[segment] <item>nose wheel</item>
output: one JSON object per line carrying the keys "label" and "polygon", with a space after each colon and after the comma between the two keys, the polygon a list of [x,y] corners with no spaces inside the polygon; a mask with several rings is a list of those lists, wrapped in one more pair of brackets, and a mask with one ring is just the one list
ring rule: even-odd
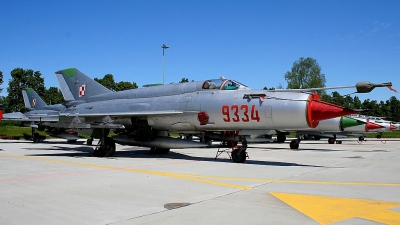
{"label": "nose wheel", "polygon": [[300,141],[300,139],[294,139],[296,140],[292,140],[290,143],[290,149],[296,149],[296,151],[299,147]]}
{"label": "nose wheel", "polygon": [[239,147],[231,152],[231,155],[233,162],[238,163],[244,163],[246,161],[247,155],[246,150],[243,146]]}

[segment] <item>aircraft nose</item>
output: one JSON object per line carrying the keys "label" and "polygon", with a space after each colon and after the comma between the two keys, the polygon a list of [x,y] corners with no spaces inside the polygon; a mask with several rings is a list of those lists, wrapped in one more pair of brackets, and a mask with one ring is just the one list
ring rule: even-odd
{"label": "aircraft nose", "polygon": [[371,130],[383,128],[385,127],[382,126],[368,121],[366,125],[366,130],[367,132]]}
{"label": "aircraft nose", "polygon": [[307,121],[310,126],[310,127],[315,128],[321,120],[325,120],[352,114],[358,114],[358,112],[353,110],[349,109],[330,103],[322,101],[318,95],[318,94],[313,93],[315,94],[311,94],[309,100],[307,110]]}
{"label": "aircraft nose", "polygon": [[390,131],[395,130],[397,127],[391,124],[390,125]]}

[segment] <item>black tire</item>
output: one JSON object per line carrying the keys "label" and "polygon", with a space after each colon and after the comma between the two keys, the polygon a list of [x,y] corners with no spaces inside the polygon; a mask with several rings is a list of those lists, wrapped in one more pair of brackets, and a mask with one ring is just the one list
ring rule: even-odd
{"label": "black tire", "polygon": [[246,156],[246,151],[240,148],[233,150],[231,154],[233,162],[238,163],[244,163],[246,160],[247,154]]}
{"label": "black tire", "polygon": [[108,137],[106,137],[104,141],[104,145],[102,145],[97,149],[94,151],[93,156],[100,157],[110,157],[114,156],[115,151],[116,147],[115,142],[112,138]]}
{"label": "black tire", "polygon": [[92,145],[93,141],[93,139],[87,139],[87,145],[90,146]]}
{"label": "black tire", "polygon": [[377,140],[378,139],[382,138],[382,135],[378,134],[377,136]]}
{"label": "black tire", "polygon": [[364,137],[362,136],[361,135],[358,139],[360,140],[358,141],[364,141]]}
{"label": "black tire", "polygon": [[321,138],[321,136],[314,136],[314,140],[320,140]]}
{"label": "black tire", "polygon": [[278,134],[277,137],[277,143],[284,143],[286,140],[286,135],[284,134]]}
{"label": "black tire", "polygon": [[299,147],[300,141],[298,140],[292,140],[290,143],[290,149],[298,149]]}
{"label": "black tire", "polygon": [[33,141],[34,143],[38,143],[40,141],[40,137],[39,133],[34,133],[33,136]]}
{"label": "black tire", "polygon": [[329,138],[328,141],[329,144],[334,144],[335,143],[335,139],[333,138]]}

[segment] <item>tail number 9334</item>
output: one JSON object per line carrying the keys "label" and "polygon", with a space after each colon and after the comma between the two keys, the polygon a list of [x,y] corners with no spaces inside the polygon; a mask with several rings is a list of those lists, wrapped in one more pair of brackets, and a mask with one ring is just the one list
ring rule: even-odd
{"label": "tail number 9334", "polygon": [[255,109],[255,105],[251,105],[251,110],[249,116],[249,106],[247,105],[240,105],[242,106],[236,105],[229,106],[227,105],[223,105],[222,108],[222,113],[225,117],[222,119],[226,122],[232,122],[230,121],[236,122],[240,122],[240,121],[244,122],[248,122],[251,120],[259,122],[260,120],[259,114],[258,110]]}

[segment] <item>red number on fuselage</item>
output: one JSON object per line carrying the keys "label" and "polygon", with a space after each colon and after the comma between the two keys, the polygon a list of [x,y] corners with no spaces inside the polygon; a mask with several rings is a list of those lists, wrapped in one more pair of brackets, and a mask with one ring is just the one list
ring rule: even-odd
{"label": "red number on fuselage", "polygon": [[256,120],[258,123],[260,120],[260,116],[259,118],[258,110],[255,110],[255,105],[252,105],[251,114],[251,118],[252,120]]}
{"label": "red number on fuselage", "polygon": [[226,116],[227,117],[222,119],[226,122],[230,122],[229,107],[230,106],[225,105],[223,106],[222,107],[222,114]]}
{"label": "red number on fuselage", "polygon": [[242,118],[242,121],[245,122],[249,122],[248,109],[248,105],[243,105],[242,104],[241,109],[245,111],[243,112],[244,118]]}
{"label": "red number on fuselage", "polygon": [[233,119],[232,117],[233,122],[238,122],[240,121],[238,113],[239,109],[237,105],[232,105],[231,109],[232,109],[234,115]]}
{"label": "red number on fuselage", "polygon": [[231,122],[231,113],[233,114],[232,117],[232,121],[235,122],[240,122],[240,120],[244,122],[249,122],[251,117],[251,120],[254,120],[258,122],[260,121],[258,110],[255,109],[255,105],[252,105],[250,119],[249,116],[249,109],[248,105],[241,105],[240,108],[240,113],[239,110],[239,106],[237,105],[232,105],[230,108],[228,105],[224,105],[223,107],[222,105],[222,114],[226,117],[222,119],[226,122]]}

